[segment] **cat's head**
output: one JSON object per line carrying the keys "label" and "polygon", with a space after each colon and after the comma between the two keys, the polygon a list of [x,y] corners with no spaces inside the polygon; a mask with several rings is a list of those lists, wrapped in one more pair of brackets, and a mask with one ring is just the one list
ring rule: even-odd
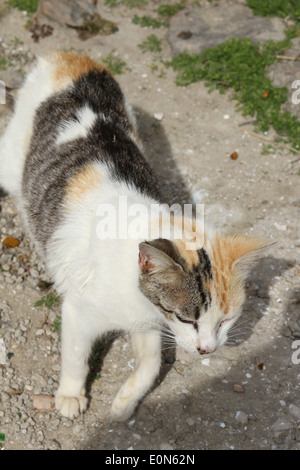
{"label": "cat's head", "polygon": [[260,251],[268,245],[264,240],[237,235],[229,236],[215,234],[210,241],[205,243],[204,247],[198,250],[186,250],[183,242],[179,240],[170,241],[162,238],[140,243],[139,261],[140,275],[139,279],[140,289],[162,314],[164,320],[175,335],[176,343],[187,351],[205,354],[213,352],[226,343],[229,331],[240,315],[245,298],[245,280],[254,263],[259,257]]}

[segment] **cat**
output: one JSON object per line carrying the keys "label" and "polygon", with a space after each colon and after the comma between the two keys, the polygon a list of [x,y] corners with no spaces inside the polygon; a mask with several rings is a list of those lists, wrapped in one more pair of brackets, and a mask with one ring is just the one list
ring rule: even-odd
{"label": "cat", "polygon": [[[27,228],[55,283],[56,289],[62,297],[62,359],[60,383],[55,397],[56,407],[63,416],[74,419],[88,408],[85,386],[91,346],[97,338],[113,330],[130,332],[136,359],[136,369],[120,389],[112,403],[111,412],[114,420],[127,420],[153,384],[160,371],[161,359],[161,340],[163,336],[193,354],[211,354],[226,343],[229,330],[239,317],[245,297],[245,278],[267,244],[265,240],[238,235],[224,235],[211,229],[195,224],[195,219],[172,213],[166,207],[154,217],[149,216],[151,207],[161,203],[157,179],[147,159],[139,136],[135,117],[118,84],[107,69],[86,56],[57,51],[39,59],[19,91],[13,115],[0,142],[0,184],[7,192],[16,196]],[[118,221],[125,214],[119,207],[120,196],[126,199],[128,207],[137,206],[146,209],[140,216],[136,232],[131,236],[101,236],[101,207],[111,208]],[[196,239],[192,250],[187,243]]]}

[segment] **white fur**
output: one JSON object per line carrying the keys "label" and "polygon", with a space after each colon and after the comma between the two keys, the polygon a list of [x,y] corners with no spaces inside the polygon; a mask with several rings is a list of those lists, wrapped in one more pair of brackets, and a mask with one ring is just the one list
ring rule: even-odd
{"label": "white fur", "polygon": [[98,116],[87,106],[84,107],[78,110],[77,115],[78,121],[66,121],[62,123],[56,140],[57,145],[71,141],[78,138],[83,138],[87,137],[89,131],[93,126]]}
{"label": "white fur", "polygon": [[30,139],[32,132],[33,119],[36,111],[41,102],[47,99],[55,90],[51,75],[54,67],[51,62],[44,59],[39,59],[37,65],[27,77],[22,88],[19,90],[17,102],[15,108],[14,114],[8,125],[5,133],[0,141],[0,184],[8,193],[13,194],[20,195],[21,188],[21,184],[24,162]]}

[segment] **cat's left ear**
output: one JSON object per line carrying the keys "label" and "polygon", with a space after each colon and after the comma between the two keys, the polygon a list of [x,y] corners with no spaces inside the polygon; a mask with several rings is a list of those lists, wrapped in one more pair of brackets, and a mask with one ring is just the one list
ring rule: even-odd
{"label": "cat's left ear", "polygon": [[277,243],[269,240],[258,238],[254,238],[241,235],[234,235],[231,240],[232,246],[233,268],[246,275],[252,268],[257,261],[261,258],[266,249],[273,245]]}
{"label": "cat's left ear", "polygon": [[171,241],[163,239],[156,239],[156,240],[145,242],[139,243],[139,259],[138,263],[141,271],[145,274],[154,274],[170,272],[174,274],[181,272],[182,270],[181,266],[175,261],[174,256],[176,259],[176,253],[173,245]]}

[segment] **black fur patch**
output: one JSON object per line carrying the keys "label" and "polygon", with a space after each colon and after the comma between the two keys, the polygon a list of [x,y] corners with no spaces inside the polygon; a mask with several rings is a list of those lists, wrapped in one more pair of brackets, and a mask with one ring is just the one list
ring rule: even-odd
{"label": "black fur patch", "polygon": [[[142,193],[158,199],[158,184],[153,172],[140,150],[130,136],[132,125],[126,113],[124,106],[124,96],[119,86],[112,76],[106,71],[93,70],[88,74],[83,76],[69,88],[53,95],[39,106],[35,116],[33,127],[33,135],[25,163],[22,189],[30,224],[35,236],[44,248],[49,238],[57,227],[62,217],[62,212],[61,208],[68,182],[86,165],[97,161],[105,163],[114,179],[121,181],[133,186]],[[99,116],[86,138],[80,138],[57,145],[56,141],[60,127],[66,120],[78,121],[77,111],[86,106]],[[102,118],[103,113],[108,118],[105,122]]]}
{"label": "black fur patch", "polygon": [[[199,264],[194,268],[195,278],[198,286],[201,304],[206,312],[211,302],[211,295],[207,287],[207,281],[213,279],[211,263],[208,255],[205,249],[201,248],[203,249],[198,250],[199,260]],[[199,314],[196,312],[195,317]]]}

